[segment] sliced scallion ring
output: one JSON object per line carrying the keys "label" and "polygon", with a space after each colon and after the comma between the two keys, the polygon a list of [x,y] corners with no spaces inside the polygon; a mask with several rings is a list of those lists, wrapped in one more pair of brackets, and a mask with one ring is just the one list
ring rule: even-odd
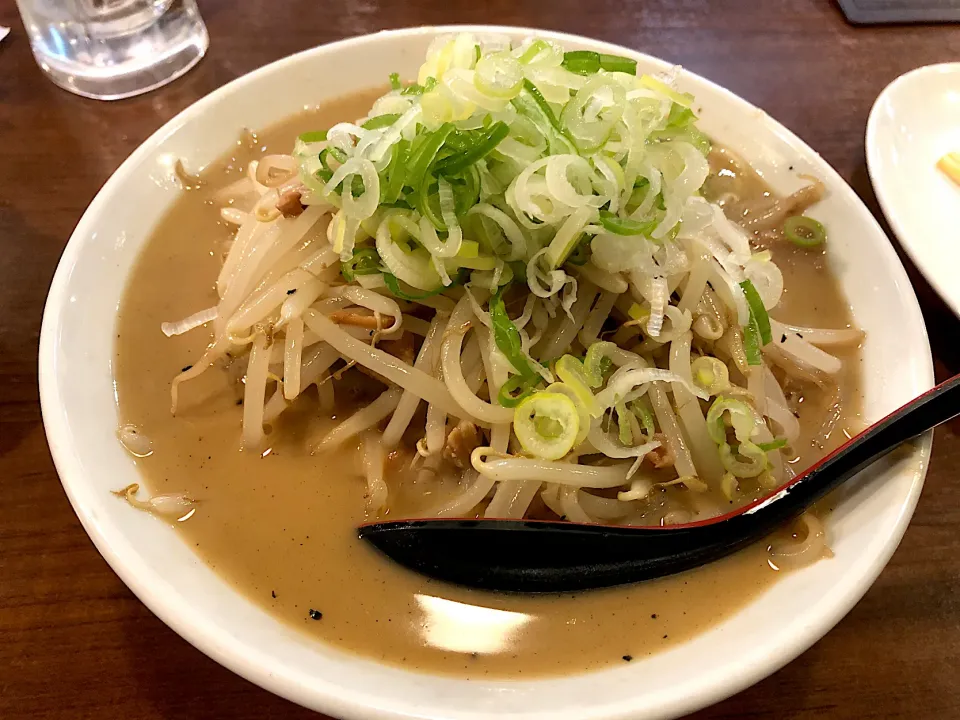
{"label": "sliced scallion ring", "polygon": [[706,419],[707,431],[713,441],[719,445],[726,443],[726,426],[723,420],[723,414],[727,413],[738,440],[742,443],[748,442],[752,436],[758,424],[758,418],[752,407],[743,401],[735,398],[720,396],[713,403],[707,413]]}
{"label": "sliced scallion ring", "polygon": [[729,371],[725,363],[716,357],[708,356],[700,356],[691,363],[691,370],[694,383],[704,389],[711,395],[718,395],[730,388]]}
{"label": "sliced scallion ring", "polygon": [[745,478],[756,477],[766,471],[769,465],[765,452],[752,442],[746,441],[741,443],[735,450],[727,443],[723,443],[719,449],[721,462],[726,471],[738,478]]}
{"label": "sliced scallion ring", "polygon": [[549,393],[558,393],[566,396],[573,402],[577,409],[579,416],[579,431],[574,446],[576,447],[586,439],[590,431],[591,421],[590,417],[577,395],[569,386],[562,382],[555,382],[547,386],[545,391]]}
{"label": "sliced scallion ring", "polygon": [[533,376],[511,375],[503,384],[500,389],[498,396],[498,400],[500,405],[507,408],[516,407],[522,400],[526,398],[534,391],[535,386],[541,378],[537,375]]}
{"label": "sliced scallion ring", "polygon": [[515,97],[520,91],[523,85],[524,76],[522,67],[516,59],[506,52],[479,59],[475,69],[474,83],[479,91],[491,97],[498,99],[509,99]]}
{"label": "sliced scallion ring", "polygon": [[561,357],[555,364],[555,371],[560,378],[577,396],[589,414],[593,417],[600,417],[602,409],[591,390],[589,380],[580,361],[574,356],[568,354]]}
{"label": "sliced scallion ring", "polygon": [[531,395],[518,404],[515,410],[513,429],[522,447],[527,453],[546,460],[558,460],[567,454],[573,447],[579,432],[580,419],[576,404],[564,394],[547,392],[538,392]]}
{"label": "sliced scallion ring", "polygon": [[784,232],[788,240],[801,248],[813,248],[818,247],[826,241],[826,230],[820,222],[812,218],[800,215],[787,218],[784,225]]}
{"label": "sliced scallion ring", "polygon": [[379,256],[377,252],[374,248],[367,247],[354,250],[351,259],[341,263],[341,273],[344,279],[348,282],[353,282],[356,277],[364,275],[377,274],[381,272],[381,264]]}

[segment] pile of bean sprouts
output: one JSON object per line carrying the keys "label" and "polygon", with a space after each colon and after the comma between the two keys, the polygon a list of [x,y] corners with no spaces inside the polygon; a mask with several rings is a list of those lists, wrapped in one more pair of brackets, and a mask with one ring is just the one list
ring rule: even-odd
{"label": "pile of bean sprouts", "polygon": [[[563,49],[550,41],[532,38],[513,48],[508,40],[462,34],[435,40],[414,84],[391,77],[393,88],[374,103],[367,117],[301,136],[291,155],[269,155],[251,163],[247,177],[222,191],[222,218],[238,227],[216,282],[219,303],[162,328],[169,336],[212,324],[214,339],[201,358],[172,381],[173,412],[180,387],[229,355],[245,362],[242,445],[259,451],[268,426],[314,384],[323,405],[331,407],[344,366],[361,366],[384,387],[378,398],[342,421],[312,448],[319,453],[362,440],[370,512],[377,513],[392,502],[384,458],[413,434],[421,471],[454,479],[457,490],[432,515],[521,518],[538,505],[572,522],[634,523],[654,489],[669,486],[697,497],[709,491],[733,501],[745,484],[774,489],[792,476],[783,454],[801,433],[778,376],[816,383],[829,393],[842,364],[828,348],[860,342],[857,330],[796,327],[774,319],[784,280],[770,253],[750,244],[759,225],[747,230],[702,196],[711,144],[697,128],[693,98],[677,89],[674,76],[637,76],[635,62],[625,58]],[[822,192],[815,183],[803,197],[771,202],[765,227],[782,231],[787,210],[793,219]],[[799,241],[822,242],[822,226],[812,220],[793,229]],[[681,512],[659,522],[681,522],[690,516]]]}

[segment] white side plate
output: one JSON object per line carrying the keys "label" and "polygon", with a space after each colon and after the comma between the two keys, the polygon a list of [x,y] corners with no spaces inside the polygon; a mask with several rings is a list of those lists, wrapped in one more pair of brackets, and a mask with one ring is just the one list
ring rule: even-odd
{"label": "white side plate", "polygon": [[960,187],[935,167],[937,162],[947,152],[960,151],[960,62],[923,67],[905,74],[886,87],[874,104],[867,124],[866,147],[868,170],[878,199],[885,215],[902,246],[925,277],[956,314],[960,317]]}

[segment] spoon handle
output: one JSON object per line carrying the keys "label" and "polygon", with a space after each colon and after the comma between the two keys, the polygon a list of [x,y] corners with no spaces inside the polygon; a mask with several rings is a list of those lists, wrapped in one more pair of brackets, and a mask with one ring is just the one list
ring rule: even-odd
{"label": "spoon handle", "polygon": [[[764,499],[742,512],[743,516],[766,528],[772,529],[809,506],[817,500],[869,465],[904,443],[935,427],[960,415],[960,375],[956,375],[899,408],[823,458],[778,492]],[[784,502],[789,495],[791,500]]]}

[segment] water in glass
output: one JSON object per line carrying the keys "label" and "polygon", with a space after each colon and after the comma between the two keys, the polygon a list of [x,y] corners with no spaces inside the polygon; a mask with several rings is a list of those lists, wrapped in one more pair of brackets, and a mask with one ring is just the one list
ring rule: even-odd
{"label": "water in glass", "polygon": [[194,0],[17,0],[38,64],[56,84],[78,94],[99,99],[117,99],[148,91],[175,79],[191,68],[204,54],[208,45],[208,36]]}

